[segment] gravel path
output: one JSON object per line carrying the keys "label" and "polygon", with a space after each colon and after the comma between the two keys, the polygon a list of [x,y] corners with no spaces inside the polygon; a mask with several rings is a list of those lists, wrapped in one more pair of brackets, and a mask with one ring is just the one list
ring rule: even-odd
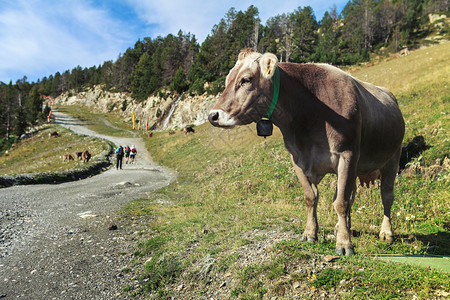
{"label": "gravel path", "polygon": [[[91,135],[110,140],[117,145],[136,145],[138,152],[136,163],[132,165],[124,163],[123,170],[111,169],[99,175],[81,181],[50,185],[14,186],[0,190],[0,299],[126,299],[126,295],[122,293],[122,288],[132,280],[133,273],[130,269],[131,255],[137,236],[132,226],[125,226],[124,221],[116,216],[116,212],[130,201],[141,198],[171,183],[175,178],[174,172],[154,164],[141,139],[137,138],[122,138],[103,136],[87,129],[78,121],[62,113],[54,112],[57,123],[81,134]],[[113,231],[111,225],[115,225],[119,228]]]}

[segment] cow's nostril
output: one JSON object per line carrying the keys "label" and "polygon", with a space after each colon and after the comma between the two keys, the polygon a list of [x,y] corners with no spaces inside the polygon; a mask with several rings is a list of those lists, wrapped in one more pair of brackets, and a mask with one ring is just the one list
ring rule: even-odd
{"label": "cow's nostril", "polygon": [[219,118],[219,112],[217,111],[213,112],[211,112],[208,117],[209,122],[214,125],[215,124],[216,124]]}

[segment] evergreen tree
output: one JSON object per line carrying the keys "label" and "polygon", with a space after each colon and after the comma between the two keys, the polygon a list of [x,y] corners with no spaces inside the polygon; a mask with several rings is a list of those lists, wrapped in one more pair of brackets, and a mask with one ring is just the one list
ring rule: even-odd
{"label": "evergreen tree", "polygon": [[133,97],[140,100],[144,100],[150,95],[151,91],[151,87],[150,83],[152,75],[151,72],[151,62],[150,57],[147,53],[143,53],[139,61],[133,71],[131,78],[131,87],[130,87]]}
{"label": "evergreen tree", "polygon": [[183,70],[181,66],[177,71],[173,80],[170,86],[171,90],[174,91],[178,92],[180,94],[186,90],[186,86],[185,75]]}
{"label": "evergreen tree", "polygon": [[174,77],[177,70],[182,63],[183,59],[181,51],[181,38],[173,36],[174,35],[169,34],[164,40],[160,57],[162,70],[161,69],[161,73],[163,85],[170,85],[170,83]]}
{"label": "evergreen tree", "polygon": [[26,103],[25,112],[26,110],[27,121],[33,126],[37,124],[40,119],[42,119],[42,100],[38,92],[37,87],[33,87],[30,93],[26,99]]}
{"label": "evergreen tree", "polygon": [[154,54],[152,55],[150,67],[151,69],[151,75],[149,85],[149,89],[150,93],[155,93],[158,89],[162,87],[162,76],[161,55],[163,46],[163,42],[161,37],[158,42],[158,45],[156,49]]}
{"label": "evergreen tree", "polygon": [[348,2],[344,9],[342,13],[344,25],[342,28],[342,34],[343,42],[341,45],[342,56],[342,60],[344,64],[353,64],[357,62],[362,60],[363,53],[365,49],[365,37],[363,25],[364,23],[363,19],[364,15],[362,8],[359,2],[364,0],[354,0]]}
{"label": "evergreen tree", "polygon": [[134,68],[139,61],[141,56],[144,52],[145,46],[139,39],[135,44],[134,48],[128,48],[122,56],[120,56],[114,65],[112,76],[113,85],[120,90],[125,91],[130,91],[130,86],[131,78],[130,78]]}
{"label": "evergreen tree", "polygon": [[14,105],[14,86],[12,85],[12,81],[7,85],[3,85],[0,94],[0,115],[2,122],[2,126],[4,134],[7,140],[9,140],[11,133],[13,117]]}
{"label": "evergreen tree", "polygon": [[306,62],[311,61],[311,57],[315,50],[317,38],[317,33],[318,25],[315,19],[312,7],[308,6],[300,9],[300,6],[294,13],[290,15],[290,21],[293,25],[292,36],[292,41],[294,46],[292,50],[292,54],[290,56],[290,60],[294,62]]}
{"label": "evergreen tree", "polygon": [[227,26],[225,21],[223,18],[218,24],[214,26],[211,35],[208,35],[204,42],[202,44],[194,67],[200,76],[202,78],[209,82],[214,81],[219,77],[222,76],[228,66],[228,59],[226,49],[228,48],[227,44],[228,40],[227,33]]}
{"label": "evergreen tree", "polygon": [[262,31],[262,37],[260,41],[259,49],[263,52],[270,52],[274,54],[278,57],[280,61],[284,61],[283,58],[284,41],[284,37],[286,33],[285,27],[285,23],[287,18],[285,14],[279,15],[268,19]]}
{"label": "evergreen tree", "polygon": [[7,85],[2,82],[0,82],[0,141],[6,134],[6,128],[7,108],[6,95],[7,89]]}
{"label": "evergreen tree", "polygon": [[109,91],[112,86],[113,82],[113,62],[111,61],[106,61],[101,67],[101,69],[100,74],[101,72],[100,78],[101,76],[100,82],[105,85],[104,86],[105,89]]}
{"label": "evergreen tree", "polygon": [[263,53],[269,52],[274,54],[277,55],[277,45],[274,41],[276,40],[275,31],[272,25],[271,20],[270,18],[266,23],[266,26],[261,26],[260,30],[260,35],[258,47],[258,52]]}
{"label": "evergreen tree", "polygon": [[311,58],[314,61],[324,63],[330,63],[335,65],[340,63],[339,56],[340,56],[339,49],[339,44],[341,39],[341,35],[339,25],[340,20],[338,19],[336,11],[336,7],[334,7],[329,14],[328,10],[324,15],[320,23],[320,28],[318,32],[318,44],[316,48],[314,53]]}
{"label": "evergreen tree", "polygon": [[13,124],[12,124],[14,128],[13,133],[18,137],[19,137],[26,132],[27,124],[26,115],[25,110],[23,106],[19,105],[16,109],[14,116]]}

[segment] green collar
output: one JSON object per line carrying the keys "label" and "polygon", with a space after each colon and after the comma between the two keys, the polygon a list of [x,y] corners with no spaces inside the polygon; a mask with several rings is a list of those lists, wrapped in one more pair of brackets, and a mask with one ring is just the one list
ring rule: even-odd
{"label": "green collar", "polygon": [[265,116],[266,118],[270,119],[271,116],[274,110],[278,100],[279,95],[280,83],[280,77],[279,70],[278,66],[276,66],[273,78],[274,85],[274,89],[273,98],[271,104],[267,113]]}

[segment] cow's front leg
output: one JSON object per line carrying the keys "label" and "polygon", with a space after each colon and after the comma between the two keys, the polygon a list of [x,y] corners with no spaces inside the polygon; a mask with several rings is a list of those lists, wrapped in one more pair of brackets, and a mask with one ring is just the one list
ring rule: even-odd
{"label": "cow's front leg", "polygon": [[[354,201],[356,194],[356,184],[355,187],[352,192],[352,194],[350,198],[350,202],[348,206],[347,207],[347,225],[351,232],[351,208],[354,202]],[[339,225],[339,222],[338,222],[335,227],[334,231],[334,235],[337,236],[338,229]],[[333,204],[335,200],[337,195],[337,188],[333,199]]]}
{"label": "cow's front leg", "polygon": [[302,237],[302,241],[314,242],[317,241],[318,229],[317,214],[318,194],[317,183],[312,183],[305,175],[302,169],[296,165],[294,161],[293,162],[294,169],[299,180],[303,188],[305,201],[307,210],[307,219],[305,228]]}
{"label": "cow's front leg", "polygon": [[336,226],[336,252],[339,256],[344,254],[348,256],[354,254],[354,248],[351,242],[350,221],[350,214],[356,188],[356,160],[351,153],[345,153],[339,158],[338,173],[337,188],[333,204],[338,216],[338,223]]}

